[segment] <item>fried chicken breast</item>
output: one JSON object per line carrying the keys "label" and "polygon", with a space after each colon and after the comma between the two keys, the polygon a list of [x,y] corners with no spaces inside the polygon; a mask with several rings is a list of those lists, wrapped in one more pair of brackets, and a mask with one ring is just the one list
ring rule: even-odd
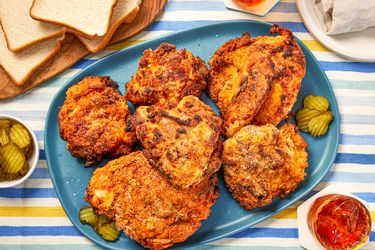
{"label": "fried chicken breast", "polygon": [[302,80],[306,72],[306,63],[305,56],[297,42],[293,36],[291,31],[275,25],[270,30],[271,34],[280,33],[280,36],[272,37],[258,38],[254,45],[260,44],[263,46],[273,46],[272,55],[272,60],[275,66],[276,76],[272,84],[271,90],[267,98],[254,118],[254,124],[263,125],[270,123],[276,126],[287,117],[297,99],[297,96],[300,89]]}
{"label": "fried chicken breast", "polygon": [[119,92],[117,83],[113,81],[108,77],[91,76],[85,78],[77,84],[69,88],[64,104],[60,109],[58,118],[59,122],[59,129],[61,138],[67,141],[67,148],[71,152],[72,156],[86,159],[86,167],[101,160],[103,156],[117,157],[131,152],[132,146],[136,140],[135,133],[129,125],[130,112],[126,100]]}
{"label": "fried chicken breast", "polygon": [[186,49],[176,50],[176,46],[168,43],[162,43],[157,49],[153,50],[149,49],[145,51],[142,58],[140,59],[138,71],[126,85],[126,92],[125,97],[134,104],[139,105],[150,105],[154,104],[159,106],[168,107],[174,107],[184,96],[191,95],[200,96],[202,92],[206,87],[206,79],[208,72],[205,62],[198,57],[194,57],[192,53]]}
{"label": "fried chicken breast", "polygon": [[305,73],[305,58],[303,53],[289,30],[274,25],[269,32],[274,33],[280,32],[280,36],[260,36],[252,39],[248,33],[244,33],[241,38],[237,38],[227,42],[216,51],[209,62],[210,68],[209,73],[208,90],[209,94],[220,109],[224,121],[226,137],[231,137],[245,125],[252,124],[254,119],[256,123],[261,124],[271,123],[276,125],[287,116],[296,100],[297,95],[300,88],[301,80]]}
{"label": "fried chicken breast", "polygon": [[95,170],[86,191],[86,199],[99,214],[104,214],[115,221],[117,227],[122,230],[130,237],[137,241],[146,248],[155,249],[162,249],[171,246],[175,243],[184,241],[196,231],[201,225],[201,221],[207,218],[210,213],[210,208],[215,202],[220,194],[217,185],[217,175],[215,174],[188,190],[183,190],[175,188],[149,164],[147,159],[142,152],[138,151],[109,162],[106,166]]}
{"label": "fried chicken breast", "polygon": [[238,201],[242,207],[249,210],[257,207],[264,206],[271,203],[273,198],[280,195],[282,197],[286,196],[289,192],[293,191],[306,175],[305,170],[308,164],[307,144],[299,133],[297,127],[291,124],[285,124],[279,130],[274,125],[269,124],[262,126],[249,125],[244,127],[231,138],[224,141],[222,156],[224,168],[224,178],[226,185],[234,198]]}
{"label": "fried chicken breast", "polygon": [[193,185],[196,185],[217,171],[221,165],[221,161],[218,156],[220,152],[220,135],[222,122],[220,118],[216,116],[213,110],[207,105],[194,96],[185,96],[174,109],[169,110],[156,106],[145,106],[139,107],[133,117],[137,137],[144,147],[144,152],[150,163],[174,185],[181,188],[187,188]]}

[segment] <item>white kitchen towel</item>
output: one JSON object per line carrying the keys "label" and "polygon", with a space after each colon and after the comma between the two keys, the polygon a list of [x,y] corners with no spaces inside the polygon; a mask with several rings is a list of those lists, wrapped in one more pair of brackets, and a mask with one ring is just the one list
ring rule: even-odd
{"label": "white kitchen towel", "polygon": [[372,26],[375,26],[375,0],[310,0],[314,2],[313,3],[314,9],[322,25],[324,30],[328,35],[332,35],[350,32],[361,31]]}

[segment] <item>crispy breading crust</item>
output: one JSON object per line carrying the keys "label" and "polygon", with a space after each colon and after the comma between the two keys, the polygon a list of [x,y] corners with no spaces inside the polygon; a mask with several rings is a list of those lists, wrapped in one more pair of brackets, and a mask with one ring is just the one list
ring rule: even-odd
{"label": "crispy breading crust", "polygon": [[61,138],[67,141],[67,148],[71,152],[72,156],[86,159],[86,167],[101,160],[103,156],[117,157],[131,152],[132,146],[136,141],[134,129],[132,130],[129,123],[130,113],[126,100],[119,92],[117,83],[113,81],[108,77],[93,76],[85,78],[77,84],[69,88],[64,105],[60,108],[59,117],[59,129]]}
{"label": "crispy breading crust", "polygon": [[[294,104],[296,102],[298,93],[300,89],[302,80],[306,72],[306,63],[305,56],[297,42],[293,36],[291,31],[280,27],[278,25],[274,25],[270,31],[271,34],[280,33],[283,40],[280,45],[272,50],[272,56],[277,74],[273,82],[270,93],[255,117],[253,122],[259,125],[270,123],[276,126],[284,119],[286,119]],[[267,43],[272,42],[268,39],[263,39],[259,38],[255,43]]]}
{"label": "crispy breading crust", "polygon": [[123,230],[126,234],[147,248],[154,249],[161,249],[169,247],[178,242],[183,242],[201,226],[201,221],[207,218],[210,213],[210,208],[215,202],[220,194],[217,185],[217,174],[212,175],[198,185],[186,190],[176,189],[148,163],[147,158],[139,151],[109,162],[106,166],[95,170],[86,191],[86,199],[95,209],[100,214],[104,214],[114,220],[118,228]]}
{"label": "crispy breading crust", "polygon": [[270,57],[270,52],[258,46],[252,46],[253,41],[248,33],[244,33],[241,38],[234,39],[227,42],[217,50],[209,62],[210,67],[208,88],[211,98],[215,101],[221,112],[225,127],[226,136],[231,137],[242,127],[250,123],[255,115],[258,111],[265,100],[270,90],[274,74]]}
{"label": "crispy breading crust", "polygon": [[158,48],[153,51],[149,49],[145,51],[142,58],[140,59],[138,71],[126,85],[126,90],[125,97],[134,104],[139,105],[151,105],[153,104],[164,107],[174,107],[184,96],[191,95],[200,96],[202,92],[206,87],[206,81],[208,70],[204,61],[198,57],[194,57],[192,53],[186,49],[176,50],[176,46],[168,43],[162,43]]}
{"label": "crispy breading crust", "polygon": [[222,156],[224,167],[224,179],[229,190],[234,198],[239,201],[241,206],[249,210],[257,207],[264,206],[271,203],[273,198],[279,195],[283,197],[296,188],[299,182],[301,182],[306,174],[305,169],[308,165],[307,144],[299,133],[297,127],[291,124],[285,124],[279,130],[271,124],[260,126],[249,125],[244,127],[231,138],[225,141]]}
{"label": "crispy breading crust", "polygon": [[274,33],[278,32],[282,35],[276,36],[260,36],[252,39],[248,33],[244,33],[241,38],[236,38],[227,42],[216,51],[209,62],[210,68],[209,73],[208,90],[209,94],[218,106],[221,112],[224,121],[226,137],[231,137],[244,126],[253,123],[254,117],[257,123],[262,124],[271,123],[276,125],[287,116],[296,100],[302,78],[305,73],[305,58],[300,48],[289,30],[284,29],[274,25],[269,32]]}
{"label": "crispy breading crust", "polygon": [[221,148],[220,139],[221,126],[222,122],[220,118],[216,116],[213,110],[207,105],[194,96],[185,96],[174,109],[169,110],[156,106],[145,106],[139,107],[133,117],[137,137],[144,147],[144,152],[152,165],[174,185],[181,188],[187,188],[200,182],[217,171],[221,165],[221,161],[218,156]]}

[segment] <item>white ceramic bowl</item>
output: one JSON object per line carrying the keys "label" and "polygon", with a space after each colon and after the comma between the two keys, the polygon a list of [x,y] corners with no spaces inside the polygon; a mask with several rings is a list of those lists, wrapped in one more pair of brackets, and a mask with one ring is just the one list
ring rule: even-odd
{"label": "white ceramic bowl", "polygon": [[32,137],[34,148],[33,152],[31,156],[28,160],[29,166],[29,170],[26,175],[19,179],[11,181],[0,181],[0,188],[4,188],[13,187],[18,185],[22,183],[32,174],[36,167],[39,157],[39,148],[37,139],[35,134],[29,125],[28,125],[24,122],[18,118],[10,115],[6,115],[0,114],[0,119],[10,119],[16,121],[26,127]]}

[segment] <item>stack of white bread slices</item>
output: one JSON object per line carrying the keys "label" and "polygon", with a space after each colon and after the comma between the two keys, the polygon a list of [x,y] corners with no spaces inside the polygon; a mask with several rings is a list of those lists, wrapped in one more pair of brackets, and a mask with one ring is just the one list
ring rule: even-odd
{"label": "stack of white bread slices", "polygon": [[64,38],[66,32],[72,33],[77,36],[90,52],[97,52],[103,49],[109,42],[115,32],[122,23],[129,23],[134,20],[138,12],[142,0],[30,0],[0,0],[0,65],[17,85],[23,85],[39,67],[51,60],[60,50],[60,43]]}

